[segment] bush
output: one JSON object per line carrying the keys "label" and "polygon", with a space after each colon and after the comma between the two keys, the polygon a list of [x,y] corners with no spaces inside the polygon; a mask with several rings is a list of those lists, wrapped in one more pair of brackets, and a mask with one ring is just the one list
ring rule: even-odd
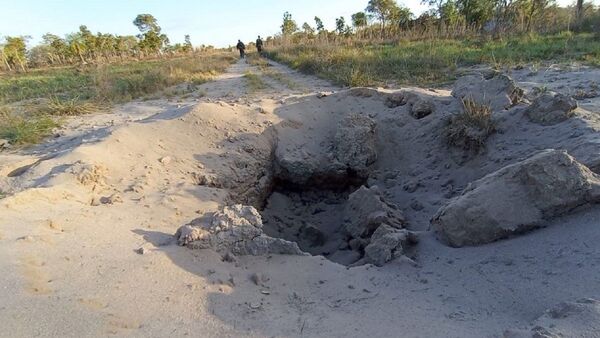
{"label": "bush", "polygon": [[450,146],[461,148],[469,152],[477,153],[484,148],[486,139],[496,131],[495,121],[492,118],[492,111],[490,107],[485,105],[480,105],[470,100],[463,100],[463,111],[455,115],[450,118],[445,130],[446,139]]}
{"label": "bush", "polygon": [[97,104],[89,101],[81,101],[78,97],[71,99],[62,99],[55,96],[50,98],[47,105],[46,110],[49,115],[58,116],[74,116],[78,115],[87,114],[98,111],[101,107]]}

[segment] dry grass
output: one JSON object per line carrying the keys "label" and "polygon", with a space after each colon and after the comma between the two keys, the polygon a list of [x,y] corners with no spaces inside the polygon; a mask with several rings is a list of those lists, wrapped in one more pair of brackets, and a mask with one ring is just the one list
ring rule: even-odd
{"label": "dry grass", "polygon": [[89,114],[101,110],[102,105],[91,101],[81,101],[78,97],[71,99],[61,99],[55,96],[50,98],[45,108],[45,109],[49,115],[58,116],[73,116],[85,114]]}
{"label": "dry grass", "polygon": [[8,140],[10,144],[15,145],[37,143],[52,133],[52,129],[58,126],[58,123],[53,119],[46,115],[37,115],[27,116],[20,114],[14,112],[5,107],[0,107],[0,138]]}
{"label": "dry grass", "polygon": [[454,80],[460,68],[477,64],[490,64],[494,66],[520,65],[546,61],[561,62],[570,62],[577,61],[593,65],[600,65],[600,40],[590,34],[580,34],[562,33],[553,35],[538,35],[534,34],[510,37],[502,40],[491,40],[475,38],[465,39],[435,39],[403,40],[392,43],[375,43],[349,45],[315,44],[309,45],[301,44],[272,47],[267,53],[269,57],[307,74],[313,74],[343,86],[369,86],[389,83],[419,85],[436,85]]}
{"label": "dry grass", "polygon": [[249,64],[258,67],[259,69],[264,70],[269,67],[271,67],[271,65],[265,58],[261,57],[257,54],[253,53],[248,55],[247,58]]}
{"label": "dry grass", "polygon": [[463,100],[463,111],[451,117],[445,131],[447,141],[450,146],[461,148],[467,151],[477,153],[485,147],[485,142],[489,136],[496,131],[496,124],[492,117],[492,111],[490,107],[486,105],[480,105],[470,100]]}
{"label": "dry grass", "polygon": [[263,70],[263,74],[268,77],[275,80],[280,83],[293,90],[301,88],[300,87],[300,86],[283,73],[275,71],[271,69]]}
{"label": "dry grass", "polygon": [[[160,93],[165,96],[183,95],[196,90],[196,86],[211,80],[214,76],[222,72],[236,59],[233,53],[214,52],[181,58],[174,58],[86,67],[69,67],[57,69],[39,69],[26,73],[0,74],[0,138],[8,140],[11,144],[16,145],[36,143],[51,134],[53,128],[57,127],[60,121],[54,116],[72,116],[91,113],[108,108],[111,103],[125,102],[130,100]],[[185,91],[173,87],[186,82]]]}
{"label": "dry grass", "polygon": [[244,73],[244,77],[246,81],[247,88],[249,93],[254,93],[263,89],[265,89],[268,87],[266,83],[261,79],[259,75],[249,72]]}

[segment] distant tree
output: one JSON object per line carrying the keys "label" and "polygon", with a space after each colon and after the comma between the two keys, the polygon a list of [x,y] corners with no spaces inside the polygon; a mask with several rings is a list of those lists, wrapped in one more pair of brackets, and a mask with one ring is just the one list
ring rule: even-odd
{"label": "distant tree", "polygon": [[381,22],[381,32],[383,37],[383,35],[386,27],[386,23],[390,20],[390,18],[397,10],[398,6],[394,0],[369,0],[368,5],[365,10],[376,18]]}
{"label": "distant tree", "polygon": [[[481,27],[493,17],[494,5],[495,0],[457,0],[457,6],[460,13],[464,16],[467,23],[476,26]],[[534,2],[539,0],[533,0]]]}
{"label": "distant tree", "polygon": [[61,64],[65,63],[69,55],[69,51],[68,46],[64,39],[60,38],[59,36],[48,33],[42,36],[42,44],[49,46],[47,53],[47,55],[51,64],[55,64],[56,63]]}
{"label": "distant tree", "polygon": [[193,50],[193,46],[192,45],[190,35],[185,35],[184,38],[184,44],[182,48],[184,52],[190,52]]}
{"label": "distant tree", "polygon": [[346,26],[345,19],[344,17],[340,17],[335,19],[336,25],[336,32],[340,35],[344,34],[345,30],[346,32]]}
{"label": "distant tree", "polygon": [[145,33],[149,31],[153,31],[158,33],[162,30],[161,29],[157,22],[156,18],[150,14],[140,14],[134,19],[133,24],[141,31],[139,32]]}
{"label": "distant tree", "polygon": [[296,23],[292,18],[292,16],[289,12],[285,12],[283,16],[283,22],[281,27],[283,35],[287,36],[292,34],[298,30],[298,27]]}
{"label": "distant tree", "polygon": [[446,1],[439,6],[438,10],[438,14],[440,19],[445,25],[449,26],[453,26],[461,21],[461,16],[459,12],[455,1]]}
{"label": "distant tree", "polygon": [[156,19],[151,14],[139,14],[132,23],[139,29],[142,34],[138,35],[140,49],[147,52],[159,53],[163,47],[169,45],[169,39],[165,34],[161,34],[161,28],[158,24]]}
{"label": "distant tree", "polygon": [[357,13],[351,15],[352,25],[357,29],[359,29],[364,27],[367,26],[368,20],[367,22],[367,17],[365,12],[357,12]]}
{"label": "distant tree", "polygon": [[67,34],[66,40],[69,50],[69,54],[73,56],[78,58],[82,63],[86,63],[86,58],[85,56],[87,52],[86,45],[84,40],[79,31],[75,33]]}
{"label": "distant tree", "polygon": [[578,24],[580,24],[583,16],[583,0],[577,0],[576,5],[576,19]]}
{"label": "distant tree", "polygon": [[389,19],[395,26],[401,29],[407,29],[413,17],[412,13],[408,7],[401,6],[397,6],[393,8],[390,14]]}
{"label": "distant tree", "polygon": [[314,29],[314,28],[310,26],[306,21],[302,26],[302,29],[305,35],[310,36],[314,35],[315,30]]}
{"label": "distant tree", "polygon": [[317,31],[320,32],[324,31],[324,26],[322,21],[319,17],[315,16],[314,20],[315,22]]}
{"label": "distant tree", "polygon": [[27,61],[26,56],[27,49],[26,48],[26,41],[31,37],[27,36],[5,36],[5,42],[2,49],[3,51],[3,56],[5,64],[8,66],[9,70],[13,69],[18,66],[20,67],[22,71],[25,71],[25,66]]}

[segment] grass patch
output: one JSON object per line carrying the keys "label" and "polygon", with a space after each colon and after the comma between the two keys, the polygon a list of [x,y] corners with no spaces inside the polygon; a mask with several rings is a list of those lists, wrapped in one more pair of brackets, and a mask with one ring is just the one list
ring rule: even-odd
{"label": "grass patch", "polygon": [[254,93],[263,89],[265,89],[268,87],[264,81],[263,81],[259,75],[249,72],[244,73],[244,77],[246,81],[247,88],[249,93]]}
{"label": "grass patch", "polygon": [[43,115],[23,116],[22,114],[18,114],[11,111],[6,108],[0,108],[0,138],[8,140],[13,145],[18,145],[36,143],[40,141],[51,134],[53,128],[57,127],[59,124],[49,116]]}
{"label": "grass patch", "polygon": [[262,70],[264,70],[272,66],[268,61],[268,60],[262,57],[261,57],[256,53],[252,53],[247,56],[247,60],[249,64],[257,67]]}
{"label": "grass patch", "polygon": [[284,74],[283,73],[272,70],[266,70],[262,73],[266,76],[275,80],[284,85],[290,89],[294,90],[299,88],[299,85]]}
{"label": "grass patch", "polygon": [[463,40],[439,40],[401,41],[396,44],[353,46],[303,46],[281,47],[271,50],[267,53],[272,59],[286,64],[302,72],[319,76],[340,85],[351,86],[366,86],[377,85],[387,82],[396,82],[400,84],[414,84],[429,85],[442,83],[455,79],[457,68],[483,63],[495,66],[515,65],[553,60],[560,62],[580,61],[593,65],[600,65],[600,39],[592,34],[579,34],[563,33],[554,35],[528,35],[500,40],[467,39]]}
{"label": "grass patch", "polygon": [[495,132],[496,128],[495,122],[492,118],[492,109],[486,105],[481,105],[469,100],[463,100],[463,111],[451,117],[445,131],[446,138],[449,145],[460,148],[472,153],[477,153],[484,148],[485,142],[490,135]]}
{"label": "grass patch", "polygon": [[[233,53],[211,53],[179,58],[175,58],[84,67],[71,67],[33,70],[26,73],[12,73],[0,74],[0,138],[8,140],[11,144],[18,145],[37,143],[50,134],[59,124],[53,116],[71,116],[91,113],[106,108],[112,103],[124,102],[160,92],[179,83],[188,83],[187,87],[196,90],[195,86],[209,81],[216,75],[222,72],[236,59]],[[164,92],[165,95],[174,95],[169,92]]]}
{"label": "grass patch", "polygon": [[174,59],[164,59],[82,67],[73,67],[33,70],[26,73],[10,73],[0,75],[0,103],[8,103],[40,98],[60,97],[64,100],[71,100],[76,98],[80,101],[92,100],[114,102],[123,102],[156,92],[179,83],[187,82],[197,85],[207,82],[216,75],[224,71],[236,59],[232,53],[212,53]]}
{"label": "grass patch", "polygon": [[45,109],[49,115],[58,116],[73,116],[92,113],[100,110],[102,107],[101,105],[95,102],[87,101],[83,101],[78,98],[68,99],[62,99],[58,97],[52,97],[48,102]]}

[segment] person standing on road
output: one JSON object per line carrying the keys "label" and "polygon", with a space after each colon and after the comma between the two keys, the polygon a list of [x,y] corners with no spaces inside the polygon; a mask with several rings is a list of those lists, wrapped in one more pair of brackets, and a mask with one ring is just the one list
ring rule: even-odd
{"label": "person standing on road", "polygon": [[245,56],[245,46],[243,42],[242,43],[239,39],[236,47],[239,51],[240,55],[240,58],[244,58]]}
{"label": "person standing on road", "polygon": [[262,55],[263,47],[263,42],[260,36],[259,35],[256,41],[256,46],[259,56]]}

